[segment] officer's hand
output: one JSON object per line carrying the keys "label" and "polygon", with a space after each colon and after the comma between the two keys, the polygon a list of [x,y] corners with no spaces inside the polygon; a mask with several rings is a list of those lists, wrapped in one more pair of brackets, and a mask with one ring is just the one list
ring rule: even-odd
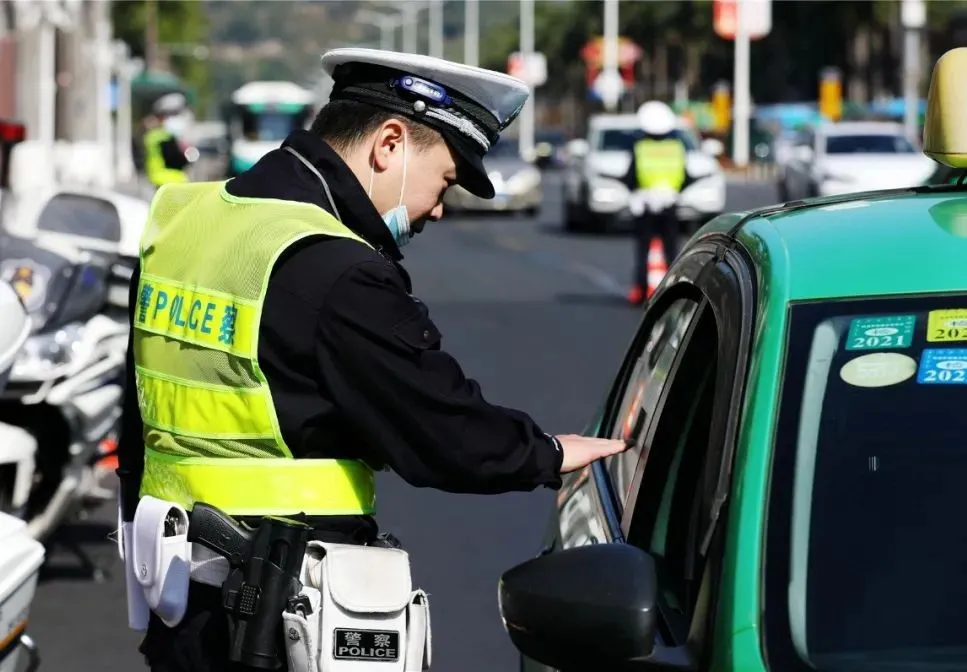
{"label": "officer's hand", "polygon": [[555,437],[560,441],[563,451],[563,459],[560,473],[566,473],[580,469],[595,461],[624,451],[627,447],[624,441],[618,440],[585,437],[578,435],[559,435]]}

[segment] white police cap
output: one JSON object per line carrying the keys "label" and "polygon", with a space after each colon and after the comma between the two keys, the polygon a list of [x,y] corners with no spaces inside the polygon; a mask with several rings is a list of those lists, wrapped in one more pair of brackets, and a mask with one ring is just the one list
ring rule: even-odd
{"label": "white police cap", "polygon": [[173,115],[181,113],[187,106],[187,100],[184,94],[178,92],[174,92],[162,96],[155,101],[152,107],[154,113],[160,115]]}
{"label": "white police cap", "polygon": [[422,55],[362,48],[341,48],[326,52],[322,58],[323,69],[334,79],[330,100],[354,100],[370,104],[418,121],[438,130],[459,157],[457,181],[469,191],[483,198],[493,198],[494,190],[481,160],[506,127],[518,116],[529,94],[529,87],[521,80],[502,73]]}

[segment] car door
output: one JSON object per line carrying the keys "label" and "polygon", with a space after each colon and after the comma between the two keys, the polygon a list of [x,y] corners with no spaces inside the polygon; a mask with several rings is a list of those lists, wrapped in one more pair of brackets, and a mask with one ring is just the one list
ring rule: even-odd
{"label": "car door", "polygon": [[752,338],[755,299],[753,277],[742,257],[729,253],[708,266],[697,284],[704,297],[683,339],[682,351],[669,374],[656,415],[639,441],[642,448],[622,516],[621,531],[626,542],[648,551],[655,560],[659,582],[660,639],[663,646],[675,648],[700,669],[707,669],[722,562],[726,506],[731,482],[731,469],[737,444],[750,345]]}

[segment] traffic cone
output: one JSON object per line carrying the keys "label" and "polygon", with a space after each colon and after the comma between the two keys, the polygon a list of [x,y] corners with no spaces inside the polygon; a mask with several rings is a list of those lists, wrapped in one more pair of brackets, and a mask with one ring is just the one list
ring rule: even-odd
{"label": "traffic cone", "polygon": [[662,243],[658,237],[652,239],[649,249],[647,264],[647,279],[648,283],[647,292],[647,297],[650,299],[665,275],[668,269]]}

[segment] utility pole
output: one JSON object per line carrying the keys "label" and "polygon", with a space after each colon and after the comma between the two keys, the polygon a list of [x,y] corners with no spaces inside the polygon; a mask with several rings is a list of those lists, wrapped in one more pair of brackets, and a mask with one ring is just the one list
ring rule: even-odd
{"label": "utility pole", "polygon": [[[520,0],[519,47],[520,54],[524,64],[525,74],[529,74],[527,69],[532,61],[535,48],[534,19],[534,0]],[[530,86],[530,93],[519,117],[519,148],[522,156],[531,156],[534,145],[535,121],[534,87]]]}
{"label": "utility pole", "polygon": [[464,52],[464,64],[472,66],[478,66],[479,60],[479,0],[465,0]]}
{"label": "utility pole", "polygon": [[736,25],[734,45],[733,103],[734,107],[733,120],[734,127],[733,136],[733,159],[736,166],[742,168],[748,164],[749,156],[749,128],[751,99],[750,88],[750,36],[748,20],[748,0],[735,0],[735,9]]}
{"label": "utility pole", "polygon": [[919,96],[921,31],[926,23],[926,9],[924,0],[903,0],[901,7],[901,20],[904,30],[903,70],[904,110],[904,128],[907,138],[915,144],[919,144]]}
{"label": "utility pole", "polygon": [[158,48],[159,40],[157,14],[157,0],[144,0],[145,14],[145,26],[144,30],[145,52],[146,67],[149,72],[160,70],[160,64],[158,58]]}
{"label": "utility pole", "polygon": [[403,24],[403,51],[407,53],[414,54],[418,53],[418,16],[420,9],[415,0],[405,0],[402,4]]}
{"label": "utility pole", "polygon": [[438,58],[443,58],[444,51],[443,0],[429,0],[429,55]]}
{"label": "utility pole", "polygon": [[614,112],[619,102],[623,88],[618,70],[618,42],[619,8],[618,0],[604,0],[604,7],[603,27],[604,47],[602,72],[606,78],[602,93],[602,101],[607,111]]}

